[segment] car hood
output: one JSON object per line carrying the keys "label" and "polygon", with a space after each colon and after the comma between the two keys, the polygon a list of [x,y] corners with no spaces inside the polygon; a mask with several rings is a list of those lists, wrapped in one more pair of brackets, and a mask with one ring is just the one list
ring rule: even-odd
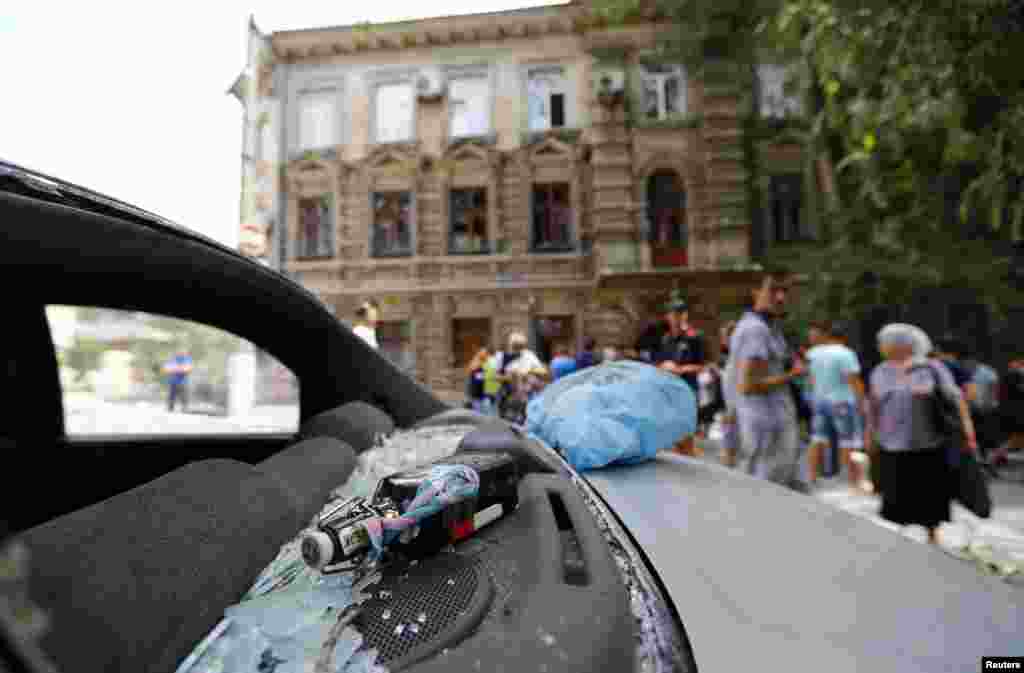
{"label": "car hood", "polygon": [[638,465],[606,468],[583,475],[617,515],[647,557],[679,613],[701,673],[764,669],[852,671],[976,671],[981,657],[1018,654],[1024,627],[1024,590],[979,573],[973,566],[812,498],[719,466],[671,454],[660,454],[655,460]]}

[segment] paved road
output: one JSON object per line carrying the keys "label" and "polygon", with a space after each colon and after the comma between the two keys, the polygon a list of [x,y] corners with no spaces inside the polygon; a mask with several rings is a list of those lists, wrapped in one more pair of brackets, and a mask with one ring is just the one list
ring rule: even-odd
{"label": "paved road", "polygon": [[[991,481],[989,485],[994,505],[992,515],[988,520],[980,519],[957,503],[953,504],[953,521],[939,529],[939,543],[945,550],[956,553],[966,546],[987,546],[993,550],[999,560],[1024,564],[1024,484],[999,479]],[[879,525],[924,542],[926,533],[921,527],[901,527],[884,520],[879,515],[880,501],[878,497],[854,492],[846,486],[845,475],[824,481],[811,495],[829,504],[857,516],[866,518]],[[718,461],[718,445],[709,439],[698,443],[704,451],[704,460]],[[1024,577],[1017,575],[1015,583],[1024,582]],[[802,470],[806,478],[806,460]]]}
{"label": "paved road", "polygon": [[[90,395],[68,395],[65,399],[67,433],[72,436],[136,434],[212,434],[248,432],[293,432],[298,428],[299,412],[297,405],[258,406],[245,416],[217,416],[201,413],[168,412],[164,404],[145,402],[107,402]],[[198,405],[193,411],[199,411]]]}

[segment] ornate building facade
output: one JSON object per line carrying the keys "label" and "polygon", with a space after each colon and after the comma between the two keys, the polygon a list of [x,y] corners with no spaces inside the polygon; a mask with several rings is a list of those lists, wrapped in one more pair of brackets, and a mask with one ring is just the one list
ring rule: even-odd
{"label": "ornate building facade", "polygon": [[[653,19],[614,29],[603,25],[577,2],[559,6],[399,23],[289,31],[263,35],[251,23],[248,66],[231,89],[245,107],[241,250],[295,277],[347,321],[361,301],[374,298],[382,305],[381,350],[436,391],[461,391],[465,363],[482,344],[500,345],[512,330],[527,333],[542,357],[559,341],[574,346],[586,335],[605,345],[630,344],[672,289],[682,290],[690,299],[692,321],[713,335],[722,316],[741,303],[749,288],[751,255],[766,242],[808,235],[800,177],[803,161],[799,144],[775,141],[761,148],[764,223],[752,228],[742,143],[744,107],[751,98],[736,86],[706,85],[706,69],[653,61],[655,41],[666,26]],[[759,71],[759,102],[766,115],[799,113],[798,105],[783,93],[781,68],[767,63]]]}

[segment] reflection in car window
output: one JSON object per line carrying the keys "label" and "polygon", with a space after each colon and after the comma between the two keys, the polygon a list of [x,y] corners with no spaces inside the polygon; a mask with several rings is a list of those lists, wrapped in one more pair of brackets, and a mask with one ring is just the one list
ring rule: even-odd
{"label": "reflection in car window", "polygon": [[240,338],[220,330],[183,320],[145,313],[69,306],[48,306],[47,314],[58,357],[67,435],[154,435],[295,432],[299,421],[298,381],[294,375],[274,358]]}

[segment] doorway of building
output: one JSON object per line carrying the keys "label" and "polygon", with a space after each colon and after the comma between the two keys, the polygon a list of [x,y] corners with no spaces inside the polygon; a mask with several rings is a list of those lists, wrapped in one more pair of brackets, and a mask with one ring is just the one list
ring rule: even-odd
{"label": "doorway of building", "polygon": [[492,334],[491,318],[470,318],[468,319],[454,319],[453,324],[453,340],[452,344],[456,367],[462,372],[480,349],[491,346]]}
{"label": "doorway of building", "polygon": [[563,343],[571,349],[577,348],[574,316],[541,316],[534,319],[532,326],[534,348],[537,355],[544,363],[549,363],[556,345]]}
{"label": "doorway of building", "polygon": [[686,219],[686,194],[679,176],[673,171],[658,171],[648,177],[646,186],[647,196],[646,200],[649,238],[652,255],[652,263],[655,268],[687,266],[688,229]]}

